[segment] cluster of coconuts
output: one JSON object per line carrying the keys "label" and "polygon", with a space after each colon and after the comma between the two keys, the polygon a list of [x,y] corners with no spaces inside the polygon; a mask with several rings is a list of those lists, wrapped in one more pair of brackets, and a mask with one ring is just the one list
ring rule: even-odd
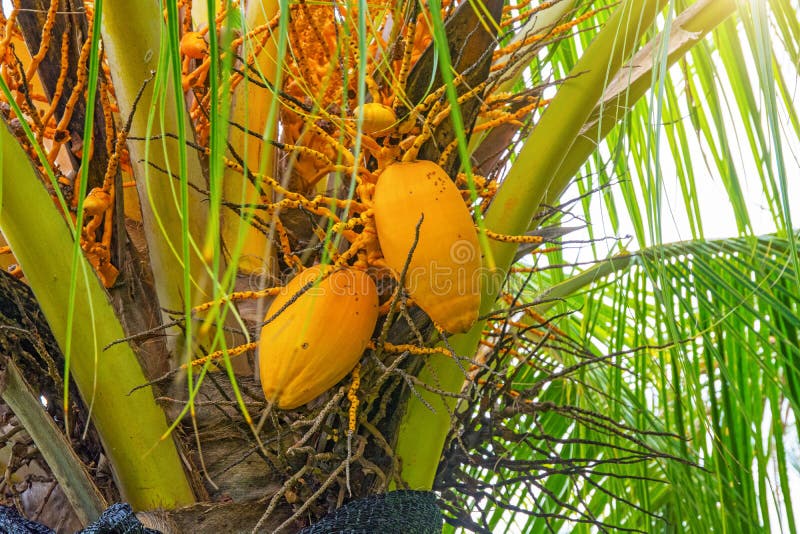
{"label": "cluster of coconuts", "polygon": [[[391,163],[379,174],[374,193],[374,213],[377,235],[386,265],[399,275],[408,261],[404,284],[413,301],[439,326],[451,333],[467,332],[477,319],[480,302],[479,274],[481,263],[478,241],[472,218],[459,190],[444,170],[436,162],[420,161]],[[268,309],[259,342],[259,362],[261,382],[266,398],[282,409],[292,409],[304,405],[332,387],[354,368],[369,341],[379,316],[378,292],[374,281],[365,271],[350,267],[340,268],[325,276],[320,265],[305,270],[292,279]],[[363,109],[363,130],[370,135],[388,133],[396,122],[392,109],[378,104],[367,104]],[[419,237],[414,246],[418,223]]]}

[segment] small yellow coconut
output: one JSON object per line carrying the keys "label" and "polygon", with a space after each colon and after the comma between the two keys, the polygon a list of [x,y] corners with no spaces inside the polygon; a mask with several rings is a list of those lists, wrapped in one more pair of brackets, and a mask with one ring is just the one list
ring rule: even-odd
{"label": "small yellow coconut", "polygon": [[354,109],[353,115],[357,120],[363,108],[363,119],[362,128],[363,132],[370,136],[379,137],[388,135],[392,133],[397,123],[396,115],[391,107],[377,103],[368,103]]}

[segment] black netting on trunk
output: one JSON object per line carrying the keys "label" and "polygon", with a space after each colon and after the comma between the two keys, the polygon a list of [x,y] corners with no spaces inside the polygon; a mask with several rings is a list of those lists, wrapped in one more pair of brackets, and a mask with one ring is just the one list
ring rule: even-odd
{"label": "black netting on trunk", "polygon": [[[160,534],[158,531],[144,527],[136,517],[130,505],[118,503],[107,508],[96,521],[77,534]],[[54,534],[53,530],[45,526],[27,519],[23,517],[13,508],[0,505],[0,531],[4,534]]]}
{"label": "black netting on trunk", "polygon": [[373,496],[352,501],[314,524],[302,530],[299,534],[374,534],[440,534],[443,526],[443,518],[434,493],[421,491],[397,491]]}

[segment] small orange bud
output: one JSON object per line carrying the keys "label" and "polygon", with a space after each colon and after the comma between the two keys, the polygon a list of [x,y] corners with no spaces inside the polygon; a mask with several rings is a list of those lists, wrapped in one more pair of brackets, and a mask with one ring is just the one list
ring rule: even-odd
{"label": "small orange bud", "polygon": [[87,196],[83,204],[83,209],[88,216],[95,216],[103,214],[107,210],[111,203],[111,196],[101,188],[93,188]]}
{"label": "small orange bud", "polygon": [[207,44],[202,36],[197,32],[187,32],[182,38],[180,44],[180,51],[182,55],[194,59],[203,59],[208,53],[208,49]]}

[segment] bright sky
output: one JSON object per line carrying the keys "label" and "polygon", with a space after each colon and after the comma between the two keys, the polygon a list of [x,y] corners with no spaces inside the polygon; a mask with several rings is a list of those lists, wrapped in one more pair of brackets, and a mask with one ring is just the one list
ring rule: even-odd
{"label": "bright sky", "polygon": [[[726,201],[728,195],[716,169],[711,169],[704,163],[709,153],[708,147],[691,134],[691,126],[687,126],[697,189],[705,237],[711,239],[735,236],[737,232],[732,206]],[[776,231],[766,200],[744,128],[738,113],[733,111],[723,117],[729,139],[733,146],[734,154],[738,156],[734,161],[745,195],[748,210],[755,234],[764,234]],[[662,137],[658,162],[662,175],[662,199],[666,211],[662,222],[663,242],[670,242],[691,239],[692,237],[680,190],[679,180],[666,138]],[[797,176],[800,165],[800,149],[786,117],[786,109],[778,94],[782,148],[789,186],[790,208],[794,229],[800,228],[800,181]],[[603,224],[609,219],[603,216],[604,207],[600,201],[593,203],[592,221],[595,226],[595,235],[613,235],[613,230]],[[797,67],[792,66],[792,61],[780,43],[775,43],[776,60],[786,74],[797,73]],[[717,86],[724,88],[718,92],[723,98],[727,98],[725,88],[728,84],[721,61],[715,56],[720,80]],[[753,87],[757,91],[759,86],[752,56],[745,52]],[[763,110],[763,94],[759,92],[756,96],[758,108],[762,111],[762,124],[765,132],[769,132]],[[633,234],[633,229],[629,220],[622,219],[620,235]],[[800,79],[795,74],[794,83],[789,85],[792,94],[800,97]],[[676,66],[669,72],[674,79],[681,79],[681,70]],[[731,95],[724,105],[731,110],[736,110],[736,103]],[[577,188],[573,187],[563,198],[577,196]],[[616,187],[618,206],[624,206],[623,200]],[[684,109],[682,115],[688,123],[688,110]]]}

